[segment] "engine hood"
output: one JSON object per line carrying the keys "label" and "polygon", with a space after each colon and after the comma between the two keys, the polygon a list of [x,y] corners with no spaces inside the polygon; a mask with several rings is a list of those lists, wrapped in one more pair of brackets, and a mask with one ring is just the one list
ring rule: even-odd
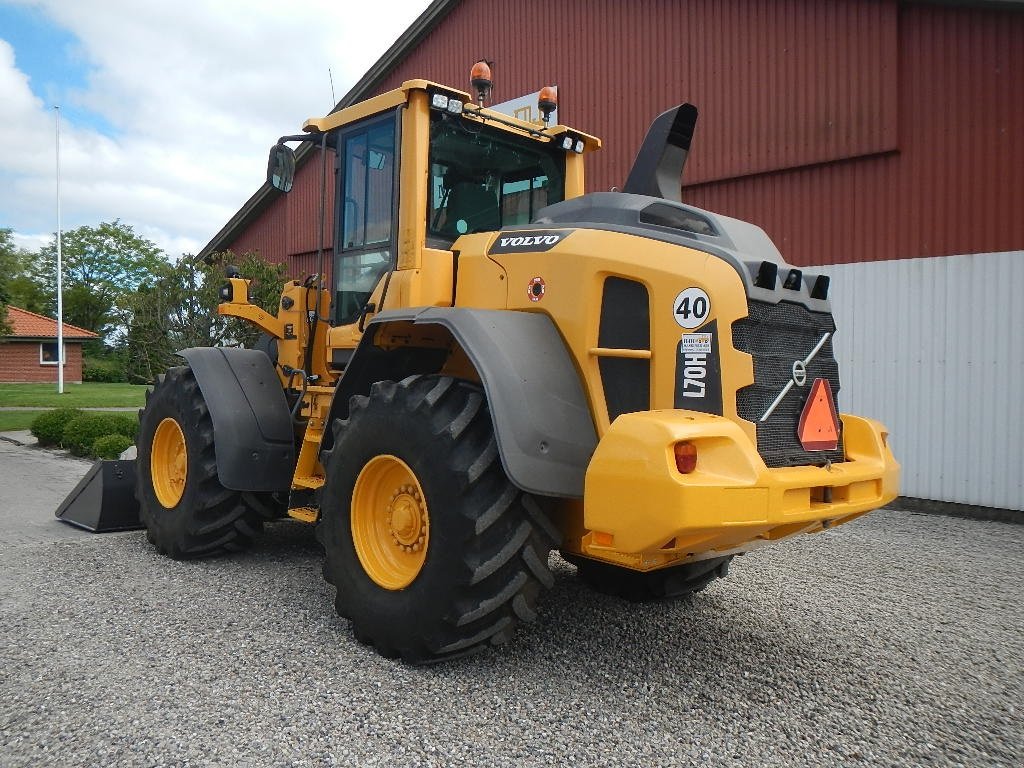
{"label": "engine hood", "polygon": [[[788,301],[802,304],[812,311],[832,311],[827,296],[827,277],[811,274],[787,263],[769,237],[761,228],[744,221],[661,198],[629,193],[598,192],[560,202],[541,209],[532,224],[503,228],[503,231],[530,230],[539,226],[554,227],[582,227],[623,233],[677,244],[708,253],[729,263],[741,276],[749,299],[773,303]],[[800,280],[792,279],[787,282],[795,269]]]}

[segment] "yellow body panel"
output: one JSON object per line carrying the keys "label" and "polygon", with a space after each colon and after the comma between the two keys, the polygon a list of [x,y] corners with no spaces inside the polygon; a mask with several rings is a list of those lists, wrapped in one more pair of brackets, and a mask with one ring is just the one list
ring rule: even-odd
{"label": "yellow body panel", "polygon": [[[725,261],[700,251],[632,235],[592,229],[575,229],[552,250],[536,254],[507,254],[471,257],[468,237],[457,242],[466,245],[460,263],[457,305],[544,313],[550,316],[564,339],[584,383],[599,436],[610,426],[597,363],[600,356],[651,357],[652,408],[672,408],[675,383],[675,350],[682,331],[673,318],[673,300],[686,287],[700,287],[713,297],[709,320],[718,319],[723,389],[726,394],[723,415],[738,421],[734,392],[754,381],[751,357],[732,348],[731,323],[747,315],[745,291],[737,272]],[[619,276],[644,283],[650,296],[651,350],[624,351],[598,348],[599,317],[605,278]],[[541,301],[530,300],[527,288],[535,277],[542,277],[547,287]],[[469,272],[470,263],[483,257],[502,267],[496,284],[489,270],[479,265]],[[485,249],[496,236],[477,235],[472,245]],[[754,426],[745,421],[743,427],[752,440],[757,438]]]}

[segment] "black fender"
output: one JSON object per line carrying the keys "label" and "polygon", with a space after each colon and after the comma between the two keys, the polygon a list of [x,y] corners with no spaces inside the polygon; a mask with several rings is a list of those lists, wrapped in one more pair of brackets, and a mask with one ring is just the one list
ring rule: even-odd
{"label": "black fender", "polygon": [[262,350],[211,347],[186,349],[178,353],[191,367],[207,405],[213,424],[218,477],[224,487],[237,491],[286,492],[290,489],[296,461],[294,434],[291,417],[282,386],[271,361]]}
{"label": "black fender", "polygon": [[334,397],[330,418],[347,418],[351,396],[368,393],[373,382],[439,371],[447,355],[446,350],[409,348],[386,352],[374,344],[375,333],[385,324],[397,321],[439,325],[447,329],[467,354],[479,374],[487,398],[502,464],[510,480],[522,490],[539,495],[582,498],[587,467],[597,444],[597,434],[584,391],[572,359],[550,317],[538,313],[436,307],[381,312],[369,323]]}

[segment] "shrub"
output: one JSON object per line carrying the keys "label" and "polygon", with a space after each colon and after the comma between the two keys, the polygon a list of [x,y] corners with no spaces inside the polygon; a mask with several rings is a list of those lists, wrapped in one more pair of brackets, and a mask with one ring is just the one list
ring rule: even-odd
{"label": "shrub", "polygon": [[128,437],[132,439],[133,443],[139,427],[138,413],[123,413],[121,414],[109,414],[115,417],[114,420],[118,427],[116,433]]}
{"label": "shrub", "polygon": [[32,421],[30,429],[41,445],[57,445],[61,444],[63,432],[69,422],[82,415],[82,411],[71,408],[58,408],[41,414]]}
{"label": "shrub", "polygon": [[123,365],[119,360],[110,358],[86,356],[83,361],[83,372],[82,377],[84,382],[92,382],[115,383],[126,381]]}
{"label": "shrub", "polygon": [[86,455],[98,438],[110,435],[121,435],[132,438],[137,430],[137,421],[135,417],[124,414],[98,413],[82,413],[73,419],[65,426],[61,441],[63,446],[78,455]]}
{"label": "shrub", "polygon": [[95,458],[102,459],[116,459],[128,448],[133,444],[133,440],[125,435],[119,434],[110,434],[96,439],[92,446],[91,453]]}

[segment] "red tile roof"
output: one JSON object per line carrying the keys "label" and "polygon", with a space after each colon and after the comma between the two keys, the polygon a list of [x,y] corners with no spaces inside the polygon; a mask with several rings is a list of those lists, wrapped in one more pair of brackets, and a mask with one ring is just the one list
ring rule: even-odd
{"label": "red tile roof", "polygon": [[[57,338],[57,323],[54,319],[12,306],[8,306],[8,320],[13,332],[5,338]],[[98,334],[92,332],[67,323],[63,323],[63,333],[65,339],[83,339],[98,338]]]}

